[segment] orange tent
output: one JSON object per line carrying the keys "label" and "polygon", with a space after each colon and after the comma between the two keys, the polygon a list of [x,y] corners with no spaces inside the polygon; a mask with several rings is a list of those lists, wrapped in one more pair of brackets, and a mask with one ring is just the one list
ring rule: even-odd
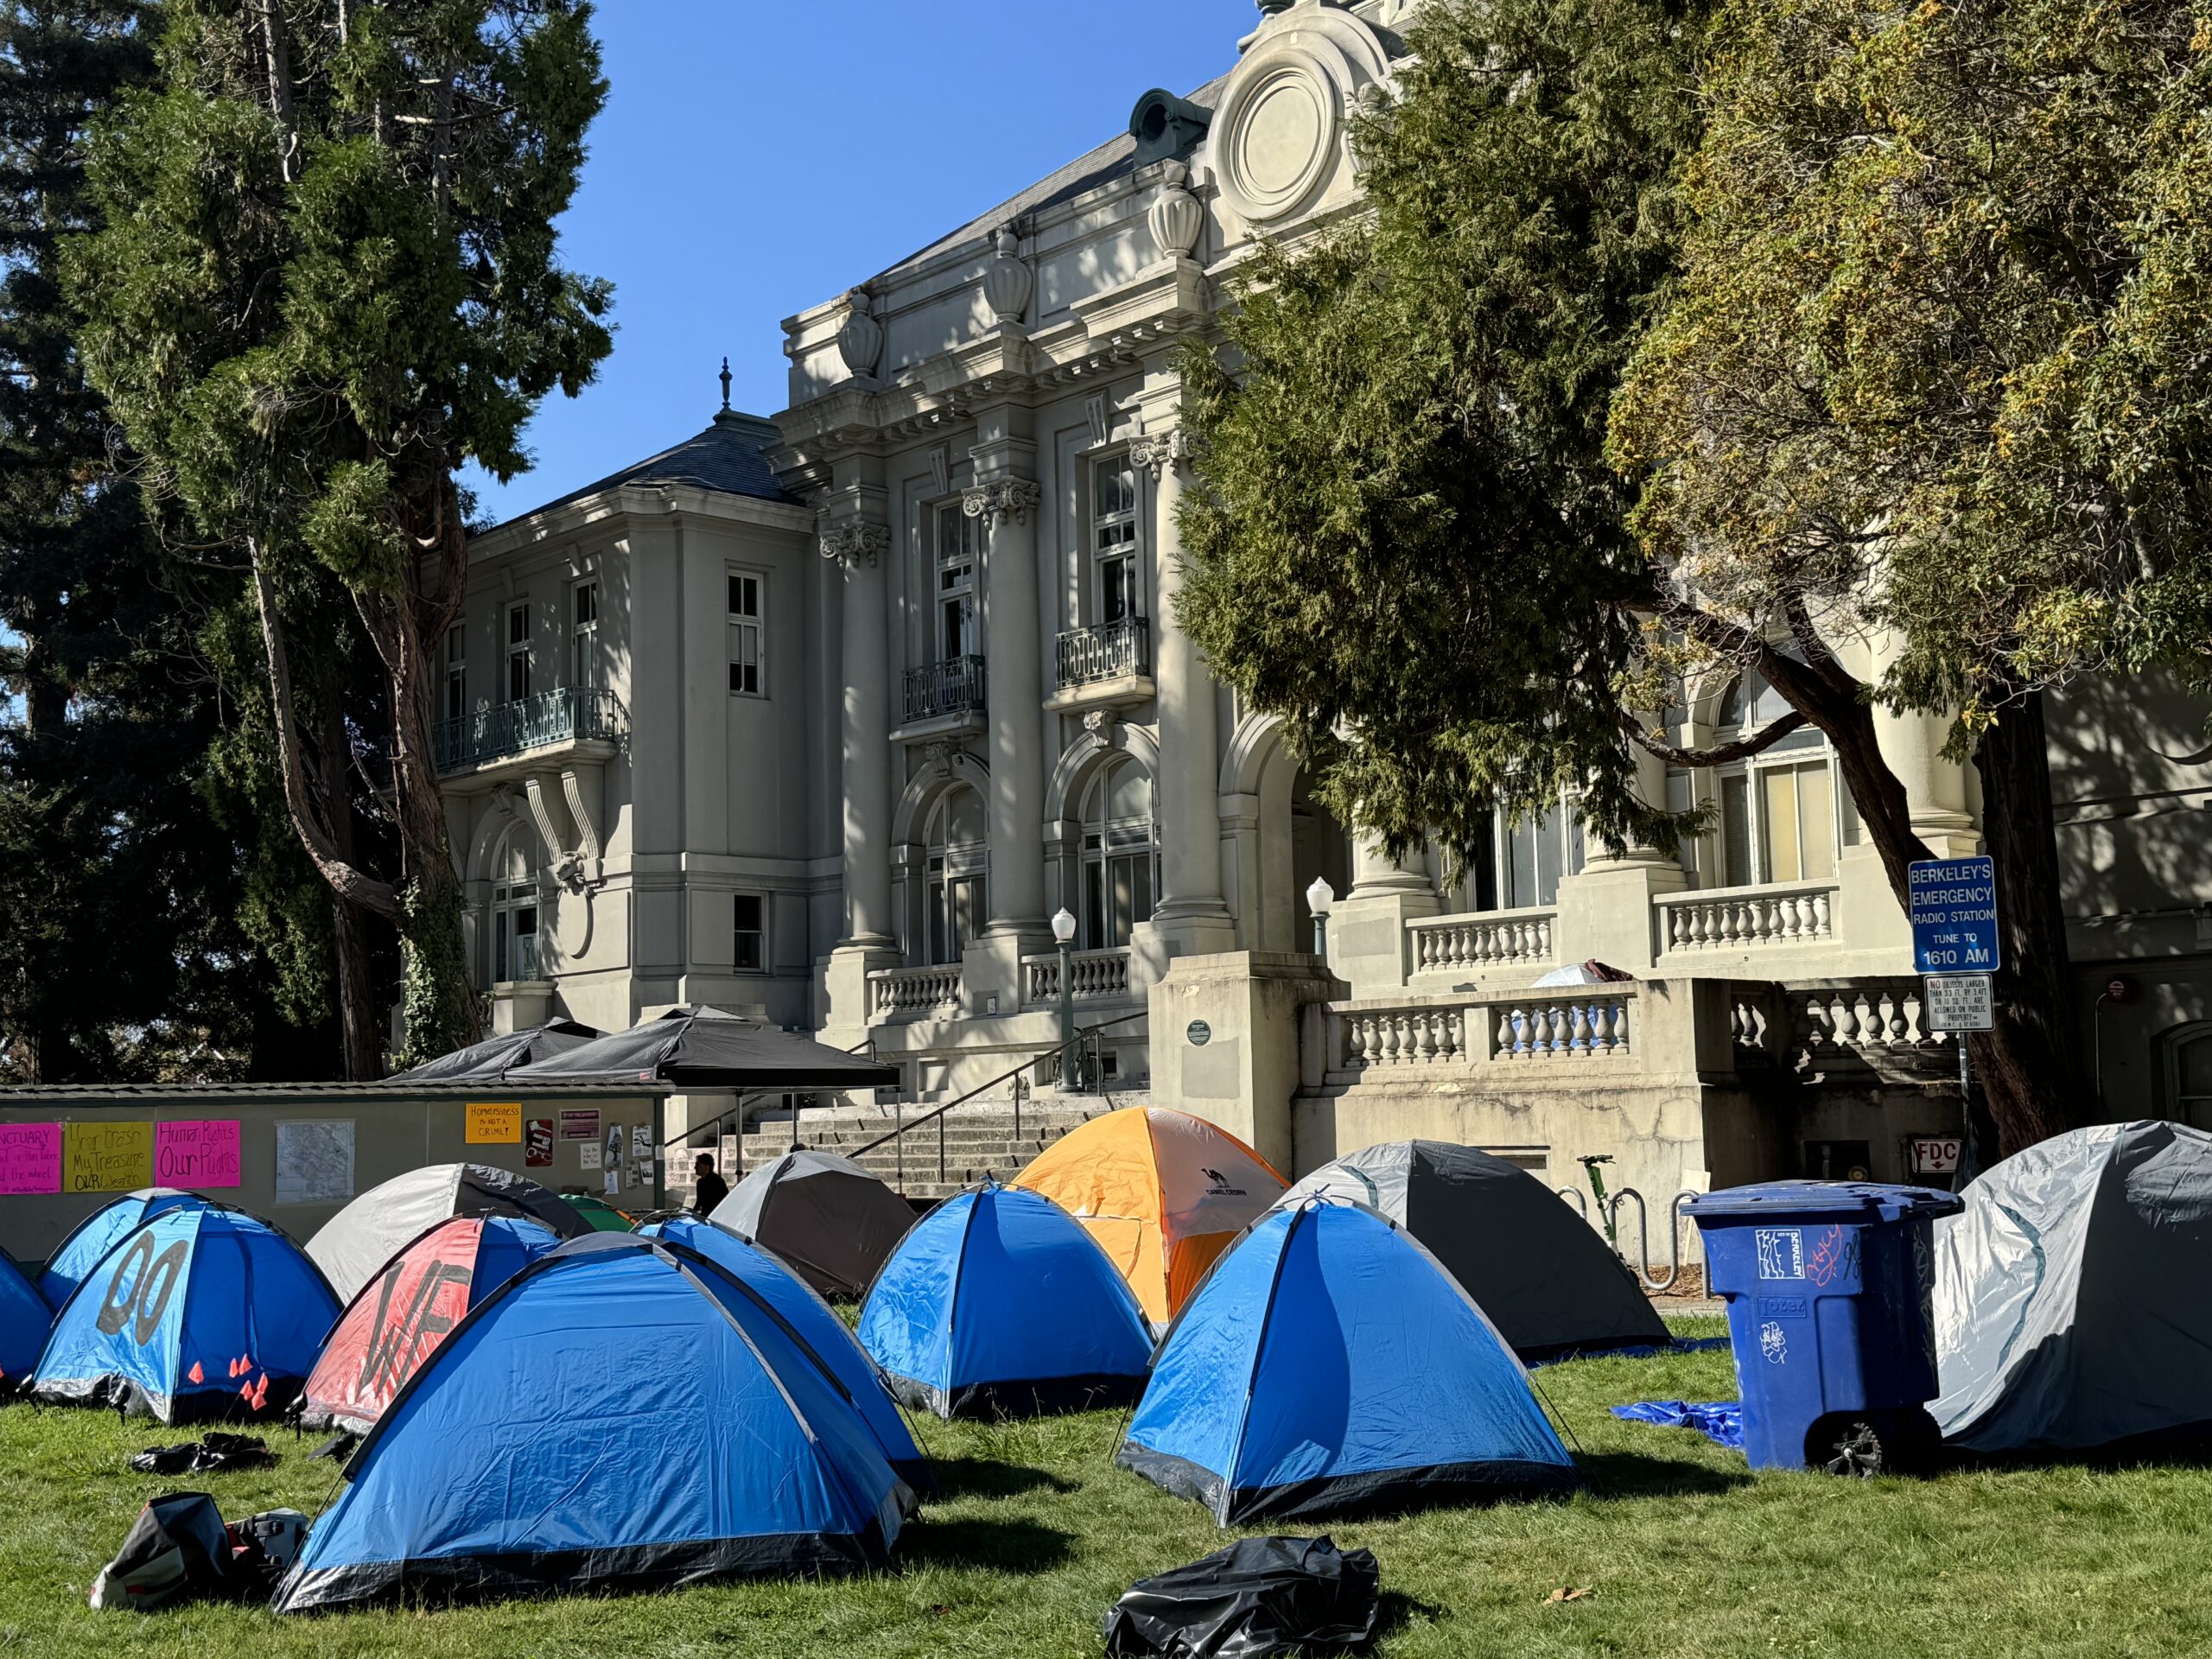
{"label": "orange tent", "polygon": [[1110,1112],[1082,1126],[1043,1152],[1013,1183],[1049,1198],[1077,1218],[1131,1285],[1147,1316],[1157,1326],[1168,1321],[1233,1239],[1286,1191],[1287,1183],[1265,1160],[1236,1137],[1196,1116],[1165,1108],[1132,1108]]}

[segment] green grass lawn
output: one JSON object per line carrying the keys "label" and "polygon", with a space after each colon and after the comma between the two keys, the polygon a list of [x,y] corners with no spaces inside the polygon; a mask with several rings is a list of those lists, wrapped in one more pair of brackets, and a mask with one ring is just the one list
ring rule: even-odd
{"label": "green grass lawn", "polygon": [[[1389,1656],[1857,1656],[2171,1655],[2212,1651],[2212,1468],[2200,1463],[1986,1468],[1859,1484],[1813,1475],[1749,1475],[1741,1459],[1688,1433],[1618,1422],[1605,1408],[1643,1397],[1730,1398],[1734,1384],[1726,1353],[1562,1364],[1537,1375],[1582,1449],[1597,1491],[1570,1502],[1440,1510],[1328,1528],[1341,1545],[1371,1548],[1382,1566]],[[130,1452],[187,1435],[99,1414],[0,1410],[0,1659],[423,1655],[546,1659],[754,1655],[779,1659],[1096,1655],[1101,1614],[1128,1582],[1219,1548],[1227,1540],[1199,1510],[1109,1466],[1119,1418],[1099,1414],[1011,1426],[922,1425],[946,1491],[899,1540],[894,1572],[866,1580],[740,1585],[637,1598],[552,1599],[448,1611],[280,1621],[258,1610],[200,1607],[150,1616],[91,1613],[86,1592],[146,1496],[179,1484],[212,1491],[229,1517],[283,1504],[316,1513],[332,1489],[332,1468],[284,1436],[281,1466],[264,1472],[166,1481],[125,1470]],[[1546,1600],[1560,1587],[1592,1592],[1571,1603]]]}

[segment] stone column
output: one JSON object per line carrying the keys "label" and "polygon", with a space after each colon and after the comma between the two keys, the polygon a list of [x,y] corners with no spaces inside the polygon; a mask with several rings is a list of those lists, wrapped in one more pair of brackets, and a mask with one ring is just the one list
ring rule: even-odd
{"label": "stone column", "polygon": [[1388,995],[1404,988],[1409,966],[1406,934],[1409,921],[1440,913],[1442,907],[1418,850],[1408,853],[1403,860],[1394,859],[1377,841],[1356,832],[1353,838],[1353,885],[1328,920],[1329,968],[1351,987],[1354,998]]}
{"label": "stone column", "polygon": [[1131,448],[1131,459],[1155,480],[1153,529],[1156,602],[1151,620],[1161,772],[1156,782],[1162,859],[1162,893],[1151,925],[1167,957],[1222,952],[1236,949],[1235,925],[1224,902],[1217,788],[1219,754],[1216,685],[1196,645],[1177,623],[1173,605],[1181,586],[1182,549],[1174,516],[1185,484],[1186,444],[1179,429],[1141,437]]}
{"label": "stone column", "polygon": [[867,1024],[870,1010],[868,973],[896,963],[888,842],[893,814],[886,564],[892,543],[890,529],[880,523],[849,521],[823,527],[820,551],[839,569],[842,585],[842,817],[845,928],[829,963],[824,1029],[842,1034],[856,1033]]}
{"label": "stone column", "polygon": [[1042,493],[1037,482],[1015,476],[982,477],[988,463],[1008,461],[1007,443],[992,455],[976,450],[979,482],[963,496],[963,512],[983,523],[987,532],[983,610],[987,668],[990,783],[988,803],[990,864],[988,897],[992,935],[1035,935],[1046,931],[1041,829],[1045,791],[1036,523]]}

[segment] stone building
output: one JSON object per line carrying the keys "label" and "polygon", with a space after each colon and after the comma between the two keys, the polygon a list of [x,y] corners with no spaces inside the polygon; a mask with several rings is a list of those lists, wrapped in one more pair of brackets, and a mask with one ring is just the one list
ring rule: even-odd
{"label": "stone building", "polygon": [[[1905,926],[1821,738],[1810,731],[1719,772],[1646,772],[1652,798],[1716,808],[1717,832],[1674,856],[1585,847],[1570,797],[1546,823],[1498,826],[1467,880],[1447,887],[1437,856],[1395,861],[1350,839],[1312,798],[1273,719],[1240,706],[1174,624],[1177,499],[1189,480],[1173,355],[1224,304],[1227,280],[1262,234],[1295,243],[1358,211],[1346,115],[1389,76],[1408,0],[1273,4],[1206,86],[1138,99],[1128,130],[911,257],[785,323],[791,403],[772,423],[728,411],[678,447],[476,538],[467,620],[448,644],[442,753],[477,967],[504,1026],[562,1012],[609,1027],[678,1001],[744,1007],[899,1062],[913,1101],[947,1100],[1058,1041],[1056,912],[1077,924],[1068,967],[1082,1023],[1104,1025],[1101,1084],[1212,1116],[1300,1171],[1363,1142],[1421,1133],[1501,1148],[1565,1181],[1580,1155],[1609,1152],[1645,1192],[1779,1172],[1905,1173],[1908,1137],[1956,1130],[1954,1051],[1922,1024]],[[2060,700],[2053,728],[2083,1004],[2113,1113],[2212,1114],[2212,929],[2200,815],[2211,800],[2201,709],[2099,687]],[[1882,739],[1929,845],[1945,854],[1979,847],[1976,779],[1941,758],[1945,721],[1885,718]],[[1669,720],[1694,745],[1764,723],[1772,692],[1733,677],[1698,688]],[[1596,957],[1636,977],[1585,993],[1532,992],[1546,970]],[[1318,878],[1337,894],[1322,961],[1306,895]]]}

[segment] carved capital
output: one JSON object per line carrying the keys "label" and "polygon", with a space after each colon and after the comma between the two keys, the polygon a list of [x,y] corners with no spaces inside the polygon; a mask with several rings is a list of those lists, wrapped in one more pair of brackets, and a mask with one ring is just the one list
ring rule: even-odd
{"label": "carved capital", "polygon": [[966,491],[963,497],[963,511],[967,517],[984,519],[988,524],[1024,524],[1041,500],[1041,486],[1031,480],[1006,480],[979,485]]}
{"label": "carved capital", "polygon": [[874,569],[891,550],[892,533],[887,525],[861,523],[842,525],[823,531],[820,540],[821,555],[826,559],[849,566],[862,564]]}
{"label": "carved capital", "polygon": [[1191,456],[1191,442],[1179,427],[1138,437],[1130,445],[1129,454],[1133,466],[1146,468],[1156,481],[1169,466],[1185,462]]}

